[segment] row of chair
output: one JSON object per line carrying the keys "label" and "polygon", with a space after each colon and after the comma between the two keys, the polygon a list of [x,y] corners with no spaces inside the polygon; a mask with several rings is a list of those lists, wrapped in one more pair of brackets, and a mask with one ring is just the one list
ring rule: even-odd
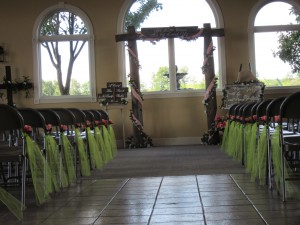
{"label": "row of chair", "polygon": [[271,189],[275,187],[282,195],[283,201],[286,201],[287,193],[291,196],[296,196],[300,194],[299,187],[292,181],[299,180],[300,158],[299,154],[300,150],[300,132],[299,128],[300,110],[298,105],[300,102],[300,91],[289,96],[273,99],[269,99],[257,102],[246,102],[233,105],[228,109],[228,118],[223,137],[221,148],[228,154],[234,158],[238,159],[245,167],[247,172],[251,173],[251,179],[254,180],[258,179],[260,183],[268,185]]}
{"label": "row of chair", "polygon": [[117,150],[113,128],[105,111],[93,109],[89,110],[82,110],[75,108],[54,108],[48,109],[14,108],[8,105],[0,104],[0,132],[3,136],[0,146],[0,166],[1,184],[5,189],[12,185],[16,184],[21,186],[21,211],[25,208],[25,192],[26,183],[30,180],[35,190],[37,203],[41,204],[47,200],[51,194],[69,186],[76,181],[77,176],[89,176],[92,169],[102,169],[106,163],[116,155]]}

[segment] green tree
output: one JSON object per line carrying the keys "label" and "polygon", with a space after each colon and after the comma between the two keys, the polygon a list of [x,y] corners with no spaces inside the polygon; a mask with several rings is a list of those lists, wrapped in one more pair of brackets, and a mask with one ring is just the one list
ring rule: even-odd
{"label": "green tree", "polygon": [[90,82],[84,82],[81,86],[81,94],[84,95],[90,95]]}
{"label": "green tree", "polygon": [[56,81],[47,81],[43,80],[42,83],[42,95],[45,96],[59,96],[60,94],[58,86],[58,82]]}
{"label": "green tree", "polygon": [[170,90],[170,88],[169,79],[167,75],[169,72],[169,70],[167,66],[163,66],[165,67],[160,67],[157,72],[157,73],[152,75],[152,87],[150,91],[161,91]]}
{"label": "green tree", "polygon": [[[156,73],[152,75],[152,84],[151,88],[145,88],[145,85],[141,84],[141,90],[144,91],[163,91],[170,90],[170,83],[168,75],[169,73],[169,68],[166,66],[162,66],[164,67],[160,67]],[[204,81],[200,83],[197,81],[187,76],[186,76],[180,80],[180,85],[181,89],[205,89],[205,81]],[[188,73],[188,67],[184,66],[178,69],[178,73]]]}
{"label": "green tree", "polygon": [[70,94],[73,95],[79,95],[83,94],[81,92],[81,85],[76,79],[72,79],[71,83]]}
{"label": "green tree", "polygon": [[133,12],[128,12],[126,17],[125,20],[125,28],[127,29],[128,26],[133,26],[136,28],[134,29],[139,29],[141,25],[148,17],[153,10],[155,10],[157,11],[162,9],[162,4],[157,2],[157,0],[137,0],[133,3],[136,4],[138,4],[138,9]]}
{"label": "green tree", "polygon": [[[60,45],[63,43],[59,41],[54,41],[50,42],[46,41],[42,43],[42,46],[45,47],[49,55],[52,64],[56,70],[57,74],[57,78],[59,90],[61,95],[70,95],[70,86],[73,68],[76,59],[85,45],[86,41],[79,41],[69,40],[69,60],[66,77],[65,84],[63,81],[62,63],[61,50]],[[42,36],[67,35],[87,34],[87,29],[85,25],[81,19],[76,15],[70,12],[62,11],[58,11],[50,15],[43,23],[40,31]]]}
{"label": "green tree", "polygon": [[[300,71],[300,31],[289,31],[285,33],[281,33],[279,36],[278,42],[279,44],[278,48],[279,50],[278,51],[273,53],[274,57],[278,57],[284,62],[288,62],[291,67],[293,73],[296,73]],[[292,14],[296,15],[296,21],[299,25],[300,23],[300,11],[297,11],[296,8],[292,8],[290,14]]]}

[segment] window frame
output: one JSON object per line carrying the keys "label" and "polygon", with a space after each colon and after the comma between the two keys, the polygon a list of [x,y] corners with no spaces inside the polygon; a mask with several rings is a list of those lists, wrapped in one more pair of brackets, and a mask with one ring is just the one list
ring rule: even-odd
{"label": "window frame", "polygon": [[[196,90],[177,90],[176,85],[176,80],[174,79],[170,83],[170,91],[145,92],[143,92],[143,99],[160,98],[168,98],[187,97],[204,96],[206,89]],[[219,52],[218,56],[214,54],[214,58],[216,56],[219,63],[220,71],[219,87],[216,91],[221,92],[222,88],[222,85],[226,83],[226,72],[225,49],[225,41],[224,37],[218,37],[217,39],[219,48]],[[125,42],[117,42],[118,54],[118,68],[119,80],[122,81],[123,85],[126,86],[126,75],[124,75],[126,70],[125,54],[128,54],[125,50]],[[129,9],[135,0],[125,0],[120,11],[118,19],[117,29],[117,33],[120,34],[124,33],[124,23],[126,14]],[[216,21],[216,28],[221,29],[219,28],[224,28],[223,16],[220,8],[216,1],[217,0],[206,0],[207,4],[210,6]],[[171,40],[167,40],[168,42]]]}
{"label": "window frame", "polygon": [[[87,15],[80,9],[72,5],[61,2],[46,9],[38,16],[35,22],[33,29],[33,72],[35,84],[34,93],[34,104],[51,103],[76,102],[96,102],[97,100],[96,94],[95,75],[95,64],[94,41],[94,36],[93,27],[91,22]],[[91,93],[90,95],[86,95],[80,96],[76,95],[56,96],[42,96],[42,92],[41,61],[41,57],[40,42],[45,41],[50,41],[52,40],[86,40],[88,48],[89,54],[90,87]],[[44,37],[40,37],[40,27],[47,16],[52,13],[59,11],[69,11],[75,14],[80,17],[85,24],[88,30],[87,35],[65,36],[51,37],[53,36]]]}
{"label": "window frame", "polygon": [[[259,26],[254,26],[254,24],[256,16],[263,7],[270,3],[279,2],[287,3],[299,9],[300,11],[300,3],[294,0],[260,0],[251,10],[248,22],[248,29],[249,51],[249,55],[251,66],[254,75],[255,74],[256,74],[255,51],[255,41],[254,39],[255,33],[264,32],[290,31],[296,30],[300,30],[300,24],[298,25],[281,25]],[[266,86],[265,91],[266,94],[272,94],[270,93],[277,94],[284,93],[289,94],[294,92],[298,90],[300,86],[272,86],[270,87]]]}

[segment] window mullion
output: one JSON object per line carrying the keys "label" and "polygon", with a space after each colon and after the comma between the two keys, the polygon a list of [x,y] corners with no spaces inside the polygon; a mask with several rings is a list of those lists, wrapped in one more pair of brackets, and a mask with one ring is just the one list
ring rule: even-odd
{"label": "window mullion", "polygon": [[176,78],[176,74],[175,57],[175,51],[174,38],[169,38],[168,41],[168,45],[169,63],[169,73],[170,87],[170,91],[176,91],[177,89]]}

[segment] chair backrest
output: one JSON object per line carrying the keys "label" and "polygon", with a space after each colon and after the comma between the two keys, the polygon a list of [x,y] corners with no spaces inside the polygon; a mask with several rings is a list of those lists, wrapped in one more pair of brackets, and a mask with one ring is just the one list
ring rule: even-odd
{"label": "chair backrest", "polygon": [[231,105],[228,111],[228,116],[229,118],[234,117],[235,107],[239,104],[237,103],[232,105]]}
{"label": "chair backrest", "polygon": [[272,100],[273,99],[269,99],[262,101],[257,107],[256,112],[257,120],[262,122],[266,122],[267,121],[266,117],[267,119],[266,113],[267,115],[267,108],[269,104]]}
{"label": "chair backrest", "polygon": [[75,123],[79,123],[84,124],[86,123],[86,115],[81,109],[75,108],[68,108],[68,110],[72,112],[74,116],[75,120]]}
{"label": "chair backrest", "polygon": [[285,99],[287,97],[278,97],[280,98],[276,98],[271,101],[268,105],[266,111],[267,122],[270,122],[275,116],[279,116],[280,112],[280,107],[282,103]]}
{"label": "chair backrest", "polygon": [[253,122],[252,113],[252,107],[256,104],[258,103],[256,102],[248,102],[250,103],[246,103],[244,106],[244,107],[241,108],[242,112],[242,116],[244,124],[246,122]]}
{"label": "chair backrest", "polygon": [[88,121],[93,124],[92,125],[96,124],[95,123],[95,119],[93,113],[92,113],[88,110],[83,110],[84,114],[85,112],[86,117],[86,121]]}
{"label": "chair backrest", "polygon": [[103,110],[99,109],[96,111],[100,112],[102,118],[106,120],[109,120],[109,116],[107,112]]}
{"label": "chair backrest", "polygon": [[50,110],[52,110],[58,114],[60,118],[60,121],[62,125],[66,125],[71,126],[75,124],[75,117],[73,113],[69,110],[64,108],[53,108]]}
{"label": "chair backrest", "polygon": [[22,116],[17,109],[5,104],[0,104],[0,132],[15,130],[19,130],[19,129],[23,130],[24,126],[24,121]]}
{"label": "chair backrest", "polygon": [[280,107],[280,114],[279,112],[280,118],[299,119],[300,119],[300,106],[299,108],[300,102],[300,92],[297,92],[285,98]]}
{"label": "chair backrest", "polygon": [[256,115],[256,111],[258,106],[261,102],[262,101],[258,101],[252,106],[251,111],[252,116]]}
{"label": "chair backrest", "polygon": [[280,107],[279,119],[278,124],[281,124],[282,129],[292,131],[294,134],[295,132],[299,133],[300,129],[299,123],[300,119],[300,109],[299,105],[300,101],[300,91],[299,91],[285,98],[282,103]]}
{"label": "chair backrest", "polygon": [[240,113],[243,111],[241,110],[245,105],[247,103],[240,103],[236,105],[234,109],[234,116],[235,120],[240,120]]}
{"label": "chair backrest", "polygon": [[24,124],[26,125],[30,125],[32,127],[37,128],[41,128],[45,129],[46,125],[46,122],[44,117],[38,110],[30,108],[18,108],[18,110],[22,116],[24,120]]}
{"label": "chair backrest", "polygon": [[249,103],[242,103],[236,107],[235,110],[235,120],[238,121],[243,122],[243,111],[244,107]]}
{"label": "chair backrest", "polygon": [[60,117],[56,112],[51,109],[36,109],[44,116],[46,123],[47,124],[52,124],[50,125],[59,127],[61,124]]}
{"label": "chair backrest", "polygon": [[102,119],[104,119],[99,111],[92,109],[87,110],[92,113],[94,117],[95,121],[97,121],[101,123],[102,121]]}

